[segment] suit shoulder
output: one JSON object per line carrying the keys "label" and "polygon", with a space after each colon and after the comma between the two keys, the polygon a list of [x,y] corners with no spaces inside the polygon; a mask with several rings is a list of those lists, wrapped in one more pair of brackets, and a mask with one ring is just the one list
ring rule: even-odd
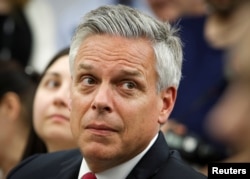
{"label": "suit shoulder", "polygon": [[[170,155],[168,159],[165,164],[163,164],[161,169],[157,172],[157,176],[165,176],[162,178],[166,178],[177,179],[183,178],[202,179],[206,179],[207,177],[199,172],[197,171],[188,164],[186,163],[182,160],[181,159],[178,152],[173,150],[174,151],[170,151]],[[158,178],[160,179],[162,177]]]}
{"label": "suit shoulder", "polygon": [[47,177],[48,179],[48,174],[52,176],[57,174],[60,169],[60,165],[64,162],[68,160],[74,159],[78,158],[77,159],[81,160],[81,154],[79,150],[73,149],[75,150],[71,150],[40,154],[36,154],[30,157],[29,157],[16,166],[13,170],[12,169],[7,177],[7,179],[32,178],[42,178]]}

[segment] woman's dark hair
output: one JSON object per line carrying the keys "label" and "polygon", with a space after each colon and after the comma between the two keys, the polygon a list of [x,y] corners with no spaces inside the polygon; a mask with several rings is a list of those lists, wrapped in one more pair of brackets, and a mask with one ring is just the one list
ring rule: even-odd
{"label": "woman's dark hair", "polygon": [[42,79],[43,77],[52,64],[53,64],[61,57],[66,56],[64,55],[69,55],[69,50],[70,50],[68,46],[67,48],[65,48],[58,52],[51,60],[47,65],[44,70],[41,76]]}
{"label": "woman's dark hair", "polygon": [[[30,132],[27,144],[23,155],[22,160],[28,157],[37,153],[46,153],[48,152],[45,144],[39,137],[36,133],[34,129],[34,127],[32,127]],[[41,81],[44,76],[49,68],[61,57],[69,54],[69,48],[67,47],[58,52],[51,60],[47,65],[42,74],[41,75],[39,80]]]}

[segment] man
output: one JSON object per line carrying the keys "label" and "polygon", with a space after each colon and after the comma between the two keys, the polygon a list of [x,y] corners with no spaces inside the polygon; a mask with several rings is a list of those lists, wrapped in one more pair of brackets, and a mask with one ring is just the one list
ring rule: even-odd
{"label": "man", "polygon": [[70,64],[72,79],[70,108],[71,112],[71,127],[73,135],[77,141],[81,152],[77,150],[67,151],[46,155],[38,155],[25,161],[20,165],[9,175],[8,179],[23,178],[66,178],[79,178],[91,171],[97,179],[107,178],[112,179],[153,178],[157,179],[162,178],[174,179],[187,178],[197,179],[205,177],[182,162],[176,151],[170,151],[160,130],[160,125],[165,122],[173,108],[181,75],[182,54],[181,43],[174,30],[168,24],[157,21],[152,18],[126,6],[120,5],[116,6],[103,6],[87,14],[78,28],[71,44],[70,57]]}

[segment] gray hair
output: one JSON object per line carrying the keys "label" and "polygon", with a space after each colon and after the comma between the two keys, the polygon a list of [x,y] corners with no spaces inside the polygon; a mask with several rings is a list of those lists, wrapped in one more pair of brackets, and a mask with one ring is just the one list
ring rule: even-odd
{"label": "gray hair", "polygon": [[162,22],[132,8],[122,5],[111,5],[107,6],[102,6],[90,12],[84,16],[83,21],[79,25],[72,40],[69,57],[70,59],[70,69],[73,74],[73,69],[74,61],[80,45],[87,37],[96,34],[106,34],[120,36],[128,38],[140,38],[142,37],[148,39],[151,43],[155,54],[156,62],[156,71],[158,75],[158,80],[156,86],[158,92],[170,86],[178,88],[181,77],[182,59],[183,61],[182,49],[182,45],[180,39],[176,34],[177,30],[174,28],[172,28],[170,24],[166,22]]}

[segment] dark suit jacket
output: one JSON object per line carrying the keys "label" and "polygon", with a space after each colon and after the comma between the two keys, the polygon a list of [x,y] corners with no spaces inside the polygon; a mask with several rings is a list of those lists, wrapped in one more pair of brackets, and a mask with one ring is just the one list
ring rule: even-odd
{"label": "dark suit jacket", "polygon": [[[197,172],[192,168],[184,163],[180,158],[178,153],[175,151],[170,151],[164,138],[163,134],[160,132],[158,137],[156,141],[150,149],[139,162],[130,173],[127,177],[127,179],[184,179],[201,179],[206,177]],[[79,150],[72,150],[68,151],[65,151],[47,154],[37,155],[33,156],[29,158],[24,161],[13,170],[12,170],[7,179],[77,179],[82,159],[82,156]]]}

